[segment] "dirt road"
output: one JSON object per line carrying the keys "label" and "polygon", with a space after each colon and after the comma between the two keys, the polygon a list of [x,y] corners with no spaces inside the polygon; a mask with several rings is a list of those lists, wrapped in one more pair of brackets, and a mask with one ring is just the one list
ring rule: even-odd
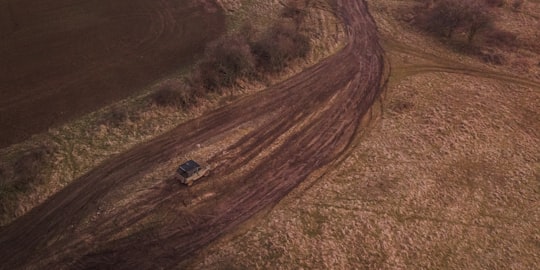
{"label": "dirt road", "polygon": [[[181,125],[172,131],[152,141],[119,155],[78,179],[41,205],[0,231],[0,259],[3,269],[31,268],[120,269],[171,269],[188,259],[190,254],[242,223],[261,210],[275,204],[316,170],[324,167],[343,154],[358,132],[360,120],[380,93],[385,80],[386,68],[375,25],[364,1],[337,0],[337,10],[345,25],[348,43],[343,50],[295,76],[264,91],[217,110],[192,122]],[[96,217],[95,213],[100,211],[103,198],[140,179],[158,166],[195,148],[197,143],[213,140],[230,130],[248,122],[258,122],[260,127],[246,134],[226,150],[207,160],[215,167],[211,176],[189,189],[162,178],[160,187],[144,193],[144,199],[134,201],[113,214],[106,214]],[[185,204],[186,200],[196,194],[215,194],[211,200],[203,200],[196,204]],[[158,212],[160,217],[142,227],[137,225]],[[86,228],[90,216],[93,224]]]}
{"label": "dirt road", "polygon": [[53,1],[1,0],[0,8],[0,148],[21,141],[33,134],[44,131],[51,126],[58,125],[130,95],[158,79],[192,63],[194,55],[202,52],[207,41],[215,39],[224,29],[224,16],[208,3],[203,5],[194,0],[161,0],[157,1],[135,0],[104,1],[94,0],[57,0]]}

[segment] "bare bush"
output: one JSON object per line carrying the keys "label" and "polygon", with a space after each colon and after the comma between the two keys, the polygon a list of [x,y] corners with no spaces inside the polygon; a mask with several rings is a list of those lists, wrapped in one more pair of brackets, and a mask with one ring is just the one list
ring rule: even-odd
{"label": "bare bush", "polygon": [[[225,36],[209,44],[206,49],[203,57],[192,72],[182,84],[167,83],[150,96],[152,103],[161,106],[187,107],[196,102],[197,98],[205,95],[210,92],[221,93],[226,88],[234,86],[240,78],[253,78],[258,76],[257,70],[274,72],[282,70],[290,60],[306,56],[310,49],[310,40],[300,32],[299,27],[305,15],[305,1],[289,1],[282,11],[283,19],[266,32],[258,34],[255,29],[248,25],[241,28],[241,34],[234,34]],[[110,116],[118,122],[125,121],[125,115],[121,112]]]}
{"label": "bare bush", "polygon": [[198,82],[205,89],[215,92],[221,92],[223,87],[230,87],[234,85],[238,78],[252,75],[255,70],[255,60],[252,54],[249,46],[246,40],[242,37],[238,35],[230,35],[222,38],[210,44],[205,53],[205,57],[199,64],[193,75],[192,81]]}
{"label": "bare bush", "polygon": [[163,85],[155,92],[150,96],[151,100],[155,105],[163,107],[169,107],[186,108],[193,105],[196,101],[196,93],[193,88],[182,82],[175,81],[173,82],[168,82]]}
{"label": "bare bush", "polygon": [[427,5],[423,8],[415,10],[418,14],[416,22],[422,28],[434,34],[442,37],[451,38],[456,31],[460,30],[466,33],[467,37],[467,41],[470,45],[473,42],[474,38],[481,30],[489,28],[492,24],[492,19],[489,13],[489,9],[484,2],[463,0],[441,0],[432,5]]}
{"label": "bare bush", "polygon": [[469,4],[464,11],[464,26],[467,32],[468,42],[470,44],[472,43],[474,38],[480,30],[491,28],[492,26],[492,18],[490,14],[486,5],[480,2],[476,2],[473,4]]}
{"label": "bare bush", "polygon": [[310,40],[300,32],[300,26],[304,19],[306,2],[302,0],[291,0],[286,3],[281,15],[284,19],[277,23],[269,30],[263,33],[256,33],[255,29],[248,25],[241,28],[241,35],[237,34],[225,36],[210,44],[205,51],[205,55],[187,80],[190,87],[195,96],[210,92],[222,93],[225,88],[234,86],[239,78],[252,78],[258,75],[256,71],[274,72],[282,70],[290,60],[306,56],[310,49]]}
{"label": "bare bush", "polygon": [[293,26],[284,22],[282,22],[277,24],[259,40],[252,45],[252,50],[257,60],[257,64],[263,71],[275,72],[283,70],[287,66],[288,62],[294,59],[307,56],[311,46],[309,38],[302,34]]}

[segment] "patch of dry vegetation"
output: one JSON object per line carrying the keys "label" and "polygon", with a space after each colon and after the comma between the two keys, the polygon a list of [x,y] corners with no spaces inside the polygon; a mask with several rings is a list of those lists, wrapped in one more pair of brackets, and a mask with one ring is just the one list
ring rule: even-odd
{"label": "patch of dry vegetation", "polygon": [[[538,52],[539,32],[532,30],[538,28],[538,15],[533,12],[537,9],[538,3],[533,2],[494,0],[475,1],[461,0],[426,0],[422,1],[411,1],[407,7],[403,6],[395,15],[405,22],[435,36],[455,50],[475,56],[487,63],[499,65],[511,65],[527,72],[535,68],[536,62],[540,62],[538,58],[527,61],[521,56],[534,54]],[[538,79],[538,69],[536,75]]]}
{"label": "patch of dry vegetation", "polygon": [[17,203],[18,196],[22,193],[31,193],[35,191],[37,186],[48,184],[49,170],[46,170],[51,166],[56,150],[49,142],[42,142],[37,145],[30,146],[22,151],[8,155],[2,160],[0,160],[0,212],[2,215],[0,218],[5,219],[14,218],[16,212],[25,211],[24,206]]}
{"label": "patch of dry vegetation", "polygon": [[[336,170],[332,168],[320,178],[311,180],[249,226],[221,239],[199,254],[188,267],[195,269],[508,269],[537,269],[540,265],[540,140],[538,133],[540,126],[540,82],[501,75],[515,73],[511,65],[493,67],[468,56],[463,56],[394,19],[395,12],[411,6],[403,1],[369,1],[371,10],[379,25],[393,68],[390,85],[382,102],[383,113]],[[514,11],[508,9],[505,14],[517,22]],[[528,28],[519,30],[527,33],[533,24],[526,24]],[[538,51],[532,57],[538,57]]]}
{"label": "patch of dry vegetation", "polygon": [[[24,191],[8,189],[9,195],[5,195],[6,184],[2,184],[2,190],[0,216],[0,226],[7,224],[15,218],[22,215],[95,166],[112,156],[128,149],[136,144],[146,141],[173,128],[183,122],[196,117],[207,111],[230,102],[239,96],[263,89],[268,84],[283,80],[336,51],[342,45],[343,31],[339,22],[325,1],[310,1],[310,6],[302,6],[301,17],[294,9],[283,9],[282,2],[253,0],[239,1],[234,0],[228,6],[229,35],[213,43],[198,68],[187,78],[185,71],[158,82],[151,86],[140,96],[135,96],[86,116],[76,121],[34,136],[25,142],[0,150],[0,178],[3,183],[12,182],[15,177],[13,166],[15,158],[44,141],[56,150],[48,157],[44,165],[33,171],[42,181],[37,181]],[[251,77],[251,62],[255,61],[255,69],[263,69],[256,66],[257,58],[251,51],[252,43],[273,32],[265,32],[272,24],[284,41],[284,49],[291,49],[289,42],[289,25],[293,25],[296,32],[309,38],[311,47],[299,53],[295,52],[298,48],[294,47],[292,53],[283,54],[284,65],[274,73],[258,78],[264,82],[247,80]],[[210,64],[215,64],[219,67],[209,79],[199,75],[210,69]],[[246,40],[238,40],[240,31],[250,30]],[[208,84],[202,83],[201,78],[214,83]],[[252,27],[239,27],[248,24]],[[305,59],[297,58],[305,55]],[[280,25],[285,25],[282,30]]]}

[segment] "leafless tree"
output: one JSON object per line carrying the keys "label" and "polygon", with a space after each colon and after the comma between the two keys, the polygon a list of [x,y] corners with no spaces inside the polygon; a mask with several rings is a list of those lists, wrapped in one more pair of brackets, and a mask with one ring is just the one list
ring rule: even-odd
{"label": "leafless tree", "polygon": [[466,32],[468,44],[471,44],[478,32],[491,26],[492,21],[489,13],[489,9],[485,2],[480,1],[458,0],[438,0],[432,7],[428,9],[426,14],[421,23],[428,30],[436,34],[443,36],[450,39],[456,31],[461,29]]}

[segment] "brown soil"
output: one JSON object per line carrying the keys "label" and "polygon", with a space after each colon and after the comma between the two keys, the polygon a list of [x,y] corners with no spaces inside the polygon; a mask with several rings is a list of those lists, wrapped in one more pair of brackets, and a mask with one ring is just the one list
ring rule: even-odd
{"label": "brown soil", "polygon": [[[193,121],[182,125],[150,142],[143,144],[115,157],[78,179],[44,203],[0,231],[0,242],[4,248],[0,249],[2,268],[87,268],[141,269],[172,268],[189,258],[191,254],[226,232],[245,221],[262,209],[275,204],[316,170],[323,168],[344,153],[357,134],[361,119],[379,95],[386,75],[382,49],[379,45],[376,28],[363,1],[338,1],[337,10],[346,28],[347,44],[344,49],[301,73],[260,93],[247,97]],[[140,198],[123,205],[121,211],[106,212],[103,199],[108,195],[120,191],[127,185],[139,181],[162,164],[190,152],[200,143],[218,139],[226,132],[251,121],[261,127],[249,131],[227,149],[214,155],[208,161],[214,168],[211,176],[190,188],[184,188],[169,179],[154,179],[157,185],[142,192]],[[188,203],[197,194],[203,194],[196,203]]]}
{"label": "brown soil", "polygon": [[0,129],[0,148],[21,141],[32,135],[128,96],[161,77],[190,64],[196,54],[201,52],[206,42],[213,39],[224,30],[224,16],[210,3],[190,0],[178,1],[163,0],[157,1],[116,1],[104,4],[95,1],[68,0],[40,2],[24,0],[20,1],[3,1],[0,5]]}

